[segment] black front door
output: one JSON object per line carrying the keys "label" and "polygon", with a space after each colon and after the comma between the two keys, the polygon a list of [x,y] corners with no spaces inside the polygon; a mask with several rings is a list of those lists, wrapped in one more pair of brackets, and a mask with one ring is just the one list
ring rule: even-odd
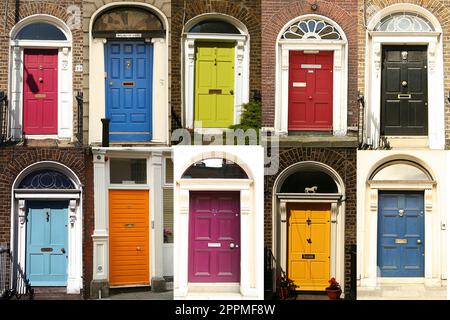
{"label": "black front door", "polygon": [[422,136],[428,134],[427,81],[427,46],[404,46],[396,45],[394,46],[383,46],[383,61],[381,95],[381,135],[415,135]]}

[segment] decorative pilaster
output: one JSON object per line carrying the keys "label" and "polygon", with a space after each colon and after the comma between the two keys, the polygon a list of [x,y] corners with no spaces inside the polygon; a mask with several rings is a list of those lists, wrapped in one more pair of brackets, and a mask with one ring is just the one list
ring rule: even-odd
{"label": "decorative pilaster", "polygon": [[381,69],[381,44],[379,43],[374,43],[373,47],[374,53],[373,57],[374,57],[375,70],[376,78],[378,78],[380,77]]}
{"label": "decorative pilaster", "polygon": [[185,63],[186,67],[185,74],[185,95],[184,93],[185,101],[185,116],[186,122],[185,124],[186,128],[190,129],[194,128],[194,86],[195,81],[194,77],[195,71],[195,40],[189,38],[186,42],[185,51],[186,58]]}

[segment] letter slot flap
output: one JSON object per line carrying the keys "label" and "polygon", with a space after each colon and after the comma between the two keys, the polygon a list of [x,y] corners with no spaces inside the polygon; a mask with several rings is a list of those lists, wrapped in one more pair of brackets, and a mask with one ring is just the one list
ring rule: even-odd
{"label": "letter slot flap", "polygon": [[208,243],[208,247],[217,247],[215,248],[220,247],[221,247],[221,243]]}

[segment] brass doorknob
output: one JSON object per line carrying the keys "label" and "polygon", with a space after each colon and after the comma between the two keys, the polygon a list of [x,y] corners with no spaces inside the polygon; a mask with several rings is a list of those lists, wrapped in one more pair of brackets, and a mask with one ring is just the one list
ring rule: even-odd
{"label": "brass doorknob", "polygon": [[422,242],[419,238],[417,241],[417,244],[422,244]]}
{"label": "brass doorknob", "polygon": [[314,97],[310,96],[307,98],[311,100],[311,99]]}
{"label": "brass doorknob", "polygon": [[39,79],[40,84],[41,83],[43,82],[43,78],[41,76]]}

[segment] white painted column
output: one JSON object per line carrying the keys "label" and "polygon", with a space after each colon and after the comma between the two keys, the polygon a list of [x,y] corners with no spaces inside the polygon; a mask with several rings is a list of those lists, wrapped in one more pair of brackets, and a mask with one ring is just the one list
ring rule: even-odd
{"label": "white painted column", "polygon": [[[152,171],[152,177],[150,195],[150,207],[151,209],[150,216],[152,223],[153,229],[151,233],[152,235],[152,241],[153,261],[150,261],[152,278],[160,278],[164,276],[163,261],[163,205],[162,184],[163,180],[162,171],[162,152],[153,152],[150,161],[150,167]],[[149,257],[152,257],[151,253]]]}
{"label": "white painted column", "polygon": [[288,118],[289,84],[289,52],[286,48],[282,48],[281,53],[281,92],[279,114],[279,119],[277,123],[280,126],[276,128],[280,134],[287,135],[288,133]]}
{"label": "white painted column", "polygon": [[244,72],[243,68],[244,52],[244,40],[238,40],[236,46],[236,51],[235,56],[236,54],[235,82],[234,95],[235,93],[234,102],[235,106],[234,107],[234,124],[240,123],[242,110],[242,104],[247,102],[244,96],[243,87],[244,86],[243,79]]}
{"label": "white painted column", "polygon": [[241,256],[240,263],[241,274],[240,285],[240,291],[243,296],[251,296],[255,291],[255,276],[254,272],[255,268],[256,251],[254,237],[255,234],[253,217],[255,213],[251,209],[251,202],[250,204],[251,195],[249,190],[245,189],[240,191],[240,218],[241,224],[240,228],[241,240],[240,246],[241,250],[240,252]]}
{"label": "white painted column", "polygon": [[22,136],[22,121],[23,117],[22,115],[23,87],[23,49],[17,46],[18,47],[12,47],[11,53],[12,59],[10,69],[11,78],[11,82],[10,97],[9,96],[11,112],[10,113],[10,134],[13,139],[20,139]]}
{"label": "white painted column", "polygon": [[174,203],[174,278],[174,298],[181,297],[185,297],[188,293],[188,257],[189,227],[189,189],[182,189],[178,186],[174,192],[178,192],[178,201]]}
{"label": "white painted column", "polygon": [[378,214],[378,189],[370,189],[369,210],[366,222],[366,233],[363,245],[367,254],[365,261],[364,274],[363,273],[364,281],[364,286],[376,287],[377,283],[377,275],[378,271],[377,262],[377,250],[378,238],[377,234]]}
{"label": "white painted column", "polygon": [[338,136],[345,136],[347,132],[347,88],[347,84],[348,80],[345,76],[346,72],[346,66],[344,66],[345,56],[343,51],[345,46],[340,47],[340,48],[333,51],[334,58],[333,61],[333,86],[336,88],[333,88],[333,135]]}
{"label": "white painted column", "polygon": [[185,70],[184,89],[185,122],[184,124],[187,129],[194,129],[194,92],[195,80],[194,76],[195,72],[195,39],[187,39],[185,42]]}
{"label": "white painted column", "polygon": [[108,214],[106,205],[107,201],[106,174],[105,155],[105,151],[94,151],[93,157],[94,165],[94,232],[92,236],[93,238],[93,280],[103,280],[107,281],[109,277],[109,273],[108,238]]}
{"label": "white painted column", "polygon": [[380,109],[381,102],[380,97],[381,93],[381,67],[382,69],[381,60],[381,43],[377,42],[373,42],[373,53],[372,58],[374,63],[369,66],[373,68],[371,74],[370,86],[369,91],[370,98],[368,101],[369,103],[366,107],[365,114],[367,131],[369,140],[368,143],[372,145],[376,148],[379,144],[380,132],[381,120],[380,122],[381,112],[381,107]]}
{"label": "white painted column", "polygon": [[439,251],[433,251],[433,247],[439,244],[435,243],[433,237],[433,190],[431,189],[426,189],[424,193],[424,220],[425,228],[424,226],[425,236],[425,245],[424,252],[425,256],[424,259],[425,277],[425,281],[431,281],[433,277],[433,259],[434,253]]}
{"label": "white painted column", "polygon": [[89,144],[96,143],[100,143],[102,140],[102,126],[101,119],[105,117],[105,110],[106,106],[105,97],[105,76],[104,47],[107,41],[106,39],[93,39],[90,41],[89,60],[89,97],[88,95],[89,108],[88,112],[89,116]]}
{"label": "white painted column", "polygon": [[[17,242],[17,251],[14,253],[17,254],[17,262],[19,270],[16,270],[16,273],[22,272],[24,275],[26,268],[25,264],[26,258],[26,238],[27,218],[27,214],[26,209],[25,200],[22,199],[18,201],[18,219]],[[23,292],[18,293],[25,293],[22,277],[16,277],[18,284],[17,282],[18,287],[23,289]],[[14,282],[14,274],[12,279]]]}
{"label": "white painted column", "polygon": [[155,142],[165,143],[167,141],[168,121],[169,117],[166,97],[167,89],[167,71],[166,42],[165,38],[152,38],[153,48],[153,77],[152,84],[153,82],[152,99],[152,141]]}
{"label": "white painted column", "polygon": [[[331,276],[338,278],[337,271],[337,247],[338,243],[336,242],[337,238],[337,216],[338,212],[337,207],[337,203],[331,203],[330,232],[330,270]],[[341,279],[337,281],[342,281],[345,279]]]}
{"label": "white painted column", "polygon": [[280,204],[280,243],[279,262],[282,269],[282,270],[286,272],[287,268],[287,215],[286,202],[282,201]]}
{"label": "white painted column", "polygon": [[72,294],[70,293],[77,294],[80,292],[80,278],[81,274],[80,272],[81,262],[82,256],[78,253],[81,252],[82,240],[78,239],[77,235],[80,234],[81,222],[77,217],[77,200],[69,200],[68,225],[68,248],[66,248],[67,253],[68,257],[68,272],[67,289],[67,293]]}
{"label": "white painted column", "polygon": [[71,49],[67,47],[63,47],[58,52],[58,122],[58,137],[65,139],[73,139],[73,102],[74,98],[72,94],[72,64]]}

